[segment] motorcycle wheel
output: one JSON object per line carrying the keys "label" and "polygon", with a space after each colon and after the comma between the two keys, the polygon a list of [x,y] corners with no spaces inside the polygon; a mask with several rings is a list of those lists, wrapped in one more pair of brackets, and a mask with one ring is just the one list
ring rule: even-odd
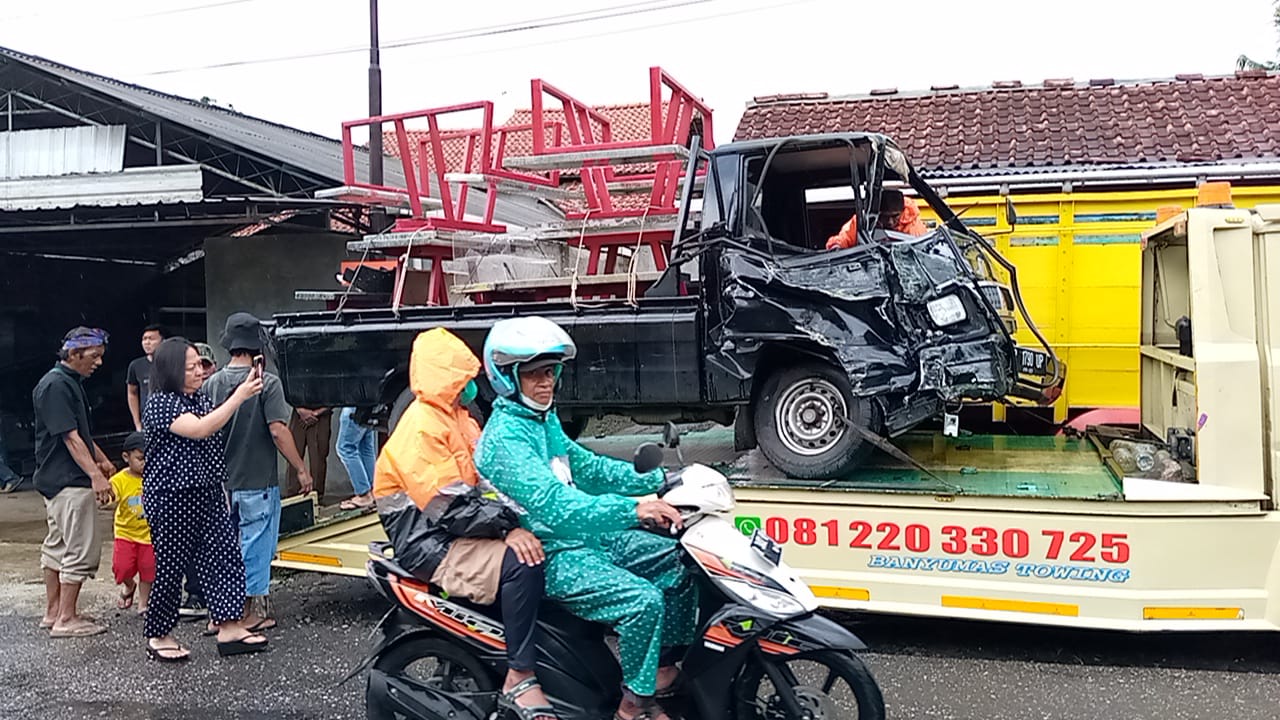
{"label": "motorcycle wheel", "polygon": [[[883,720],[885,716],[884,700],[877,683],[864,663],[851,653],[828,650],[818,650],[787,657],[764,656],[763,661],[753,661],[745,667],[737,683],[735,718],[739,720]],[[781,694],[766,673],[763,663],[769,663],[779,670],[797,701],[804,712],[799,718],[787,713]]]}
{"label": "motorcycle wheel", "polygon": [[[379,657],[372,667],[391,676],[406,676],[411,679],[431,686],[444,692],[471,694],[473,700],[487,716],[495,710],[497,686],[493,677],[477,659],[449,643],[429,638],[418,638],[402,643]],[[393,711],[366,689],[366,713],[368,720],[417,720]]]}

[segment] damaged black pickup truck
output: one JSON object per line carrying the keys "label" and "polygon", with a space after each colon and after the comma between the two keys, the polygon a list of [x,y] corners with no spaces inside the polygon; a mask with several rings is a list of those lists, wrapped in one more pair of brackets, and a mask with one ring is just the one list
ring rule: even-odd
{"label": "damaged black pickup truck", "polygon": [[[962,404],[1014,397],[1050,403],[1061,391],[1065,370],[1034,328],[1017,295],[1016,270],[981,236],[967,227],[910,165],[901,150],[883,134],[849,133],[739,142],[704,153],[695,139],[677,227],[686,228],[673,243],[668,270],[637,302],[547,302],[285,314],[276,316],[273,341],[288,400],[298,406],[357,406],[375,422],[392,423],[412,397],[407,388],[407,360],[415,334],[438,325],[451,328],[478,352],[488,329],[498,319],[515,315],[544,315],[565,327],[578,345],[578,358],[566,368],[556,402],[562,420],[570,428],[593,416],[622,413],[642,422],[712,420],[733,425],[739,450],[758,446],[781,471],[798,478],[838,477],[854,469],[877,444]],[[926,202],[942,222],[920,237],[880,228],[881,198],[885,188],[897,188]],[[854,215],[858,242],[848,249],[826,250],[826,240]],[[1017,347],[1013,339],[1016,311],[1043,346],[1043,351]],[[705,168],[705,182],[692,181],[699,168]]]}

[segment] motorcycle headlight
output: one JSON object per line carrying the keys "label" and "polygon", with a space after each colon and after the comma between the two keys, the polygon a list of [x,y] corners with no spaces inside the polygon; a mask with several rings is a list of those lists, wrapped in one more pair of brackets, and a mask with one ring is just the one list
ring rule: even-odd
{"label": "motorcycle headlight", "polygon": [[966,319],[967,315],[964,305],[957,295],[952,294],[928,302],[926,308],[934,324],[939,327],[944,327],[961,322]]}
{"label": "motorcycle headlight", "polygon": [[725,578],[717,578],[718,583],[745,604],[765,611],[780,617],[788,617],[802,614],[806,611],[804,606],[796,599],[785,593],[766,588],[744,581]]}

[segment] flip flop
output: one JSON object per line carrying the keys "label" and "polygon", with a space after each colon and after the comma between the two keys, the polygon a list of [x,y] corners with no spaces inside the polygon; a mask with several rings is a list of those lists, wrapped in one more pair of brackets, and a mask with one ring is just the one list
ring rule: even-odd
{"label": "flip flop", "polygon": [[126,610],[132,607],[134,602],[134,592],[130,590],[127,594],[122,592],[118,596],[116,606],[118,610]]}
{"label": "flip flop", "polygon": [[53,621],[49,621],[42,619],[38,624],[38,628],[47,630],[51,629],[55,623]]}
{"label": "flip flop", "polygon": [[[269,642],[264,636],[252,634],[238,640],[228,641],[220,641],[217,643],[219,655],[223,657],[262,652],[268,649]],[[251,642],[246,641],[252,637],[262,637],[262,642]]]}
{"label": "flip flop", "polygon": [[57,639],[89,637],[106,632],[107,627],[93,623],[85,623],[85,624],[73,626],[72,628],[60,630],[51,628],[50,637]]}
{"label": "flip flop", "polygon": [[[191,657],[189,649],[185,648],[180,644],[173,646],[153,647],[148,640],[146,648],[148,656],[152,659],[160,662],[169,663],[179,663],[189,661]],[[186,653],[178,656],[161,654],[167,651],[183,651]]]}
{"label": "flip flop", "polygon": [[272,618],[264,618],[253,625],[246,628],[250,633],[261,633],[262,631],[275,629],[278,625],[278,622]]}
{"label": "flip flop", "polygon": [[342,501],[339,505],[339,510],[346,511],[367,509],[373,507],[374,503],[362,504],[349,499]]}

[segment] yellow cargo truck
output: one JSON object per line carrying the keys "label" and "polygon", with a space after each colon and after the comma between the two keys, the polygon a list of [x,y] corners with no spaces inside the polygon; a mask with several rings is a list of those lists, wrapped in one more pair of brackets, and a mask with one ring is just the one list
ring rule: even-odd
{"label": "yellow cargo truck", "polygon": [[[897,441],[915,463],[885,458],[847,478],[821,481],[782,478],[754,454],[734,454],[730,429],[691,434],[682,443],[686,458],[722,468],[735,480],[737,526],[745,532],[760,528],[783,546],[785,557],[827,606],[849,610],[1128,630],[1280,630],[1280,513],[1275,510],[1280,446],[1280,204],[1250,209],[1194,207],[1143,233],[1131,249],[1138,254],[1141,280],[1131,313],[1117,307],[1117,323],[1135,314],[1142,434],[1101,427],[1083,437],[1045,437],[911,435]],[[362,575],[367,541],[383,537],[375,517],[343,519],[281,541],[279,566]],[[643,437],[610,437],[587,441],[600,450],[626,458]]]}
{"label": "yellow cargo truck", "polygon": [[[1011,194],[1017,209],[1017,224],[1011,228],[1004,212],[1005,195],[949,195],[948,202],[973,229],[989,236],[1001,254],[1018,267],[1020,291],[1036,324],[1071,370],[1062,396],[1055,406],[1055,421],[1062,422],[1070,410],[1107,407],[1138,407],[1139,401],[1138,309],[1140,281],[1140,237],[1155,221],[1158,208],[1166,206],[1193,207],[1196,201],[1197,188],[1104,190]],[[1280,201],[1280,188],[1273,186],[1234,187],[1234,203],[1243,209]],[[1024,327],[1018,340],[1025,343],[1034,340]],[[1004,407],[994,406],[997,419],[1004,418]],[[926,207],[922,212],[928,221],[934,221]]]}

